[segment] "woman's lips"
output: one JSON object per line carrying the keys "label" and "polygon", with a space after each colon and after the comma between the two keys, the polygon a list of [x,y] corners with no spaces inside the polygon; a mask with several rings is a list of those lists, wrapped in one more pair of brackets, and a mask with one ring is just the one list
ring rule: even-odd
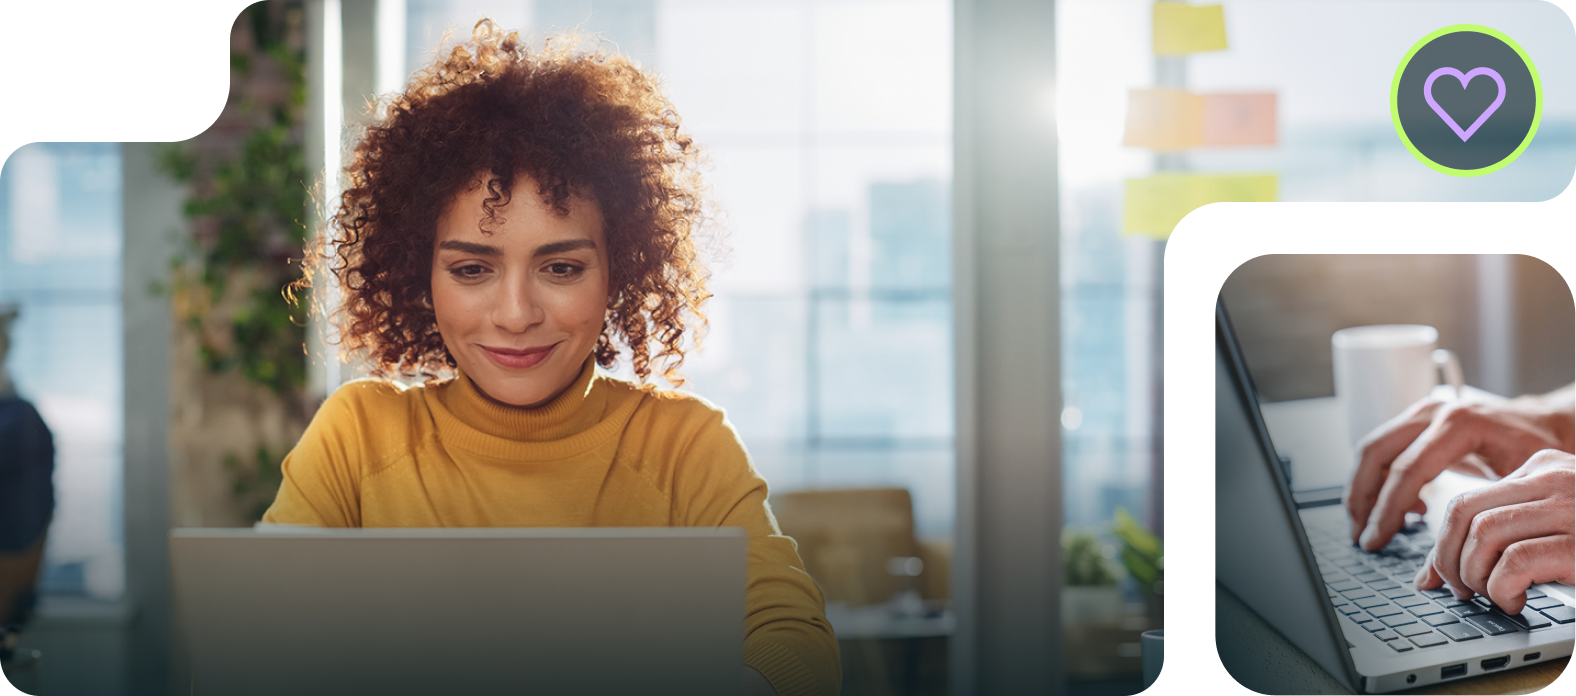
{"label": "woman's lips", "polygon": [[479,346],[489,358],[502,367],[509,369],[527,369],[540,363],[548,357],[557,344],[547,346],[517,350],[484,346]]}

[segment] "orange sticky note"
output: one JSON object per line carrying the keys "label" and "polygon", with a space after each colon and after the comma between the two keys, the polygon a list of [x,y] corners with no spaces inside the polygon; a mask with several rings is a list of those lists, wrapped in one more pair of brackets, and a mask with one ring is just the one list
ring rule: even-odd
{"label": "orange sticky note", "polygon": [[1205,99],[1181,90],[1169,89],[1131,90],[1123,142],[1123,146],[1152,148],[1158,150],[1174,150],[1196,147],[1201,144],[1205,114]]}
{"label": "orange sticky note", "polygon": [[1277,138],[1276,118],[1277,98],[1274,93],[1252,93],[1248,94],[1214,94],[1203,96],[1200,142],[1205,146],[1263,146],[1276,144]]}

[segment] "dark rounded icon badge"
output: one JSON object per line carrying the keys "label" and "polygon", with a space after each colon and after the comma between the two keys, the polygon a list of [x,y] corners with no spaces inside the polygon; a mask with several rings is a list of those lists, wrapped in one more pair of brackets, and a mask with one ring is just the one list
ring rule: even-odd
{"label": "dark rounded icon badge", "polygon": [[1515,160],[1530,145],[1539,125],[1542,107],[1541,87],[1536,67],[1522,48],[1506,35],[1488,27],[1464,24],[1446,27],[1429,34],[1412,47],[1396,70],[1391,89],[1391,112],[1396,131],[1410,152],[1433,170],[1456,176],[1478,176],[1494,172]]}

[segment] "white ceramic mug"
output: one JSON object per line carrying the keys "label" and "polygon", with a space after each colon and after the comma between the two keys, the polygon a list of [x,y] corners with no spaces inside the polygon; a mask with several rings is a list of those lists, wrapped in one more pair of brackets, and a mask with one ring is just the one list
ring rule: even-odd
{"label": "white ceramic mug", "polygon": [[1148,689],[1158,677],[1163,667],[1163,630],[1152,630],[1141,633],[1141,658],[1143,674],[1143,688]]}
{"label": "white ceramic mug", "polygon": [[1331,338],[1336,396],[1346,414],[1349,440],[1354,446],[1377,427],[1399,414],[1409,405],[1427,396],[1440,381],[1440,372],[1459,396],[1462,385],[1461,367],[1452,351],[1437,348],[1438,332],[1434,327],[1423,325],[1375,325],[1348,328],[1335,332]]}

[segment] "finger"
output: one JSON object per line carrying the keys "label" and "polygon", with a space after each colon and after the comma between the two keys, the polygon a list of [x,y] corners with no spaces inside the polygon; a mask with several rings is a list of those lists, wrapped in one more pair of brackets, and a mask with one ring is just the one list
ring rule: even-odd
{"label": "finger", "polygon": [[1401,414],[1376,430],[1378,435],[1370,434],[1359,448],[1359,462],[1342,500],[1352,521],[1352,542],[1356,542],[1366,523],[1376,498],[1388,474],[1392,461],[1401,453],[1428,427],[1442,402],[1426,399],[1414,404]]}
{"label": "finger", "polygon": [[1429,559],[1418,572],[1414,578],[1414,584],[1418,590],[1425,590],[1437,588],[1445,583],[1433,566],[1433,554],[1431,553]]}
{"label": "finger", "polygon": [[1407,511],[1421,515],[1425,515],[1428,509],[1426,504],[1420,497],[1413,506]]}
{"label": "finger", "polygon": [[1475,413],[1459,408],[1450,408],[1437,413],[1430,424],[1393,462],[1368,519],[1367,526],[1359,540],[1361,546],[1370,552],[1380,550],[1404,524],[1404,513],[1416,502],[1421,487],[1451,464],[1458,461],[1476,448],[1481,424]]}
{"label": "finger", "polygon": [[1450,465],[1448,469],[1462,474],[1484,479],[1493,480],[1501,478],[1490,464],[1477,454],[1469,454],[1461,460]]}
{"label": "finger", "polygon": [[1561,582],[1576,585],[1576,539],[1570,533],[1517,542],[1504,550],[1489,579],[1487,596],[1507,613],[1519,613],[1526,603],[1525,592],[1531,585],[1542,582]]}
{"label": "finger", "polygon": [[1507,480],[1463,493],[1450,499],[1450,506],[1445,512],[1445,519],[1434,542],[1434,567],[1453,589],[1469,589],[1488,598],[1488,580],[1504,549],[1520,540],[1559,532],[1558,515],[1540,515],[1527,504],[1544,498],[1535,479]]}

